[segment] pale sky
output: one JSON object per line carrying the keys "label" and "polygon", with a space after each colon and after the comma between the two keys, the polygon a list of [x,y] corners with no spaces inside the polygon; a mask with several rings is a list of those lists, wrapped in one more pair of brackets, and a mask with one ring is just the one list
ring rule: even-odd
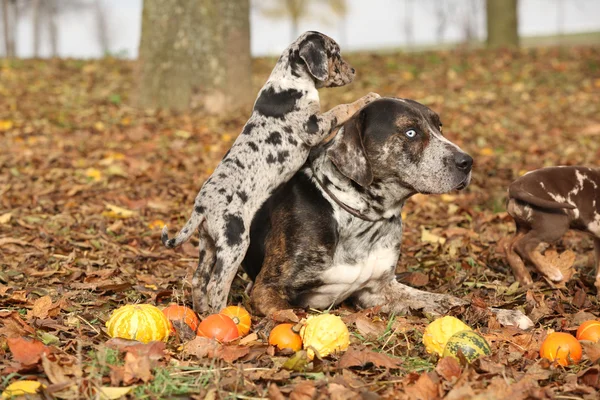
{"label": "pale sky", "polygon": [[[301,21],[300,32],[307,30],[318,30],[331,36],[339,42],[343,50],[369,50],[403,46],[407,44],[406,21],[407,1],[412,3],[413,43],[417,45],[436,44],[436,21],[433,11],[435,0],[347,0],[348,12],[345,23],[333,16],[327,24],[314,18]],[[600,0],[519,0],[519,33],[524,36],[557,34],[561,22],[564,33],[600,31]],[[107,9],[111,51],[132,58],[137,56],[141,27],[141,16],[142,0],[101,0]],[[93,9],[62,14],[59,23],[59,56],[64,57],[88,58],[102,56],[96,36]],[[291,41],[291,29],[289,20],[283,19],[277,21],[266,18],[254,7],[251,12],[251,51],[254,56],[279,54]],[[485,35],[484,0],[461,0],[457,18],[448,23],[443,42],[458,42],[463,36],[463,16],[473,4],[480,10],[477,14],[476,32],[482,39]],[[19,57],[30,57],[33,49],[31,16],[25,15],[19,21],[17,51]],[[42,57],[49,54],[49,44],[42,38]],[[325,11],[320,15],[328,15]]]}

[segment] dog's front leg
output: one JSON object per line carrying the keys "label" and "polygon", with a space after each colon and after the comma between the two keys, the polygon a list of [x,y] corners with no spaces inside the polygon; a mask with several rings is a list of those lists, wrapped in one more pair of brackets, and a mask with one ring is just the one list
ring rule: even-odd
{"label": "dog's front leg", "polygon": [[[467,301],[454,296],[443,294],[425,292],[400,283],[393,279],[382,288],[372,287],[364,289],[354,297],[358,305],[365,308],[380,306],[383,312],[401,314],[419,310],[428,313],[439,315],[445,314],[454,307],[469,305]],[[519,310],[509,310],[493,308],[489,308],[489,311],[495,314],[499,322],[503,325],[513,325],[523,329],[528,329],[533,326],[533,322]]]}
{"label": "dog's front leg", "polygon": [[311,115],[305,123],[305,127],[303,140],[307,145],[311,147],[315,146],[325,139],[330,134],[333,129],[342,125],[356,113],[359,109],[381,97],[376,93],[369,93],[352,103],[339,105],[320,115],[316,114]]}

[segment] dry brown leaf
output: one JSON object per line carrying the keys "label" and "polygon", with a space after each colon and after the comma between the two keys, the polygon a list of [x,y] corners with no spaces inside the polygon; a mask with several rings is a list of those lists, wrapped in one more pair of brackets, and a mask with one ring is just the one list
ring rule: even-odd
{"label": "dry brown leaf", "polygon": [[414,400],[431,400],[440,398],[440,392],[438,388],[439,384],[439,378],[432,373],[422,373],[419,377],[415,384],[406,388],[406,393],[409,399]]}
{"label": "dry brown leaf", "polygon": [[51,353],[51,349],[39,341],[27,339],[22,337],[12,338],[6,339],[14,360],[25,366],[37,364],[40,360],[43,354],[47,355]]}
{"label": "dry brown leaf", "polygon": [[358,393],[348,388],[343,385],[336,383],[330,383],[327,388],[329,393],[329,399],[334,400],[345,400],[354,399],[359,397]]}
{"label": "dry brown leaf", "polygon": [[563,252],[559,255],[556,250],[550,249],[545,252],[543,256],[546,261],[554,266],[560,270],[563,276],[563,280],[559,283],[563,284],[569,281],[575,272],[574,263],[576,258],[576,254],[572,250],[567,250]]}
{"label": "dry brown leaf", "polygon": [[147,355],[138,356],[133,353],[127,352],[125,358],[123,381],[128,385],[137,381],[140,380],[145,383],[149,381],[153,378],[151,371],[151,361]]}
{"label": "dry brown leaf", "polygon": [[460,365],[456,359],[452,357],[444,357],[439,360],[435,370],[441,377],[448,381],[452,381],[452,379],[461,375],[461,369]]}
{"label": "dry brown leaf", "polygon": [[48,313],[52,306],[52,300],[50,296],[46,295],[37,299],[34,303],[32,310],[28,314],[30,319],[35,318],[44,319],[48,317]]}
{"label": "dry brown leaf", "polygon": [[196,338],[188,342],[183,345],[182,352],[185,354],[193,355],[199,358],[203,358],[209,356],[209,354],[213,354],[219,348],[219,344],[216,340],[204,337],[198,336]]}
{"label": "dry brown leaf", "polygon": [[295,386],[289,397],[290,400],[310,400],[314,399],[317,392],[317,390],[314,385],[313,381],[304,381],[295,385]]}
{"label": "dry brown leaf", "polygon": [[360,334],[366,338],[374,339],[378,338],[385,332],[386,328],[386,324],[382,321],[374,321],[362,314],[358,314],[356,318],[355,323],[356,327]]}
{"label": "dry brown leaf", "polygon": [[271,317],[274,321],[279,322],[289,322],[298,323],[299,319],[292,309],[288,309],[284,310],[279,310],[274,312]]}
{"label": "dry brown leaf", "polygon": [[394,369],[395,368],[399,368],[402,363],[400,359],[393,358],[385,354],[376,352],[369,350],[358,350],[354,348],[349,348],[342,356],[338,362],[338,368],[340,369],[354,367],[365,367],[370,364],[378,367]]}
{"label": "dry brown leaf", "polygon": [[275,383],[271,383],[269,386],[268,393],[267,392],[268,398],[270,400],[285,400],[285,398]]}
{"label": "dry brown leaf", "polygon": [[582,345],[583,351],[592,362],[592,363],[596,363],[596,361],[600,359],[600,342],[580,341],[581,345]]}
{"label": "dry brown leaf", "polygon": [[214,357],[219,358],[227,362],[231,363],[236,360],[245,356],[250,352],[250,348],[246,346],[232,345],[221,345],[217,350],[214,355]]}

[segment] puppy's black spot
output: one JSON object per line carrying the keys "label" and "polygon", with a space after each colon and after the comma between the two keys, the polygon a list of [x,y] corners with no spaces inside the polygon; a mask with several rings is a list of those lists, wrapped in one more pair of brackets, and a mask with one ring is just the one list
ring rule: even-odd
{"label": "puppy's black spot", "polygon": [[277,93],[273,88],[270,87],[262,91],[255,103],[254,110],[259,113],[267,117],[277,118],[283,120],[285,116],[296,109],[297,100],[301,98],[303,94],[299,91],[294,89],[287,89]]}
{"label": "puppy's black spot", "polygon": [[223,179],[227,178],[227,175],[223,173],[219,173],[218,176],[220,179]]}
{"label": "puppy's black spot", "polygon": [[280,145],[282,142],[280,133],[276,131],[272,132],[271,132],[265,142],[266,143],[274,145]]}
{"label": "puppy's black spot", "polygon": [[246,201],[247,203],[248,197],[245,191],[238,191],[237,194],[240,198],[243,204],[244,203],[245,205]]}
{"label": "puppy's black spot", "polygon": [[231,214],[227,214],[225,217],[226,223],[226,237],[228,245],[232,246],[241,244],[242,240],[242,236],[245,231],[243,221],[239,216]]}
{"label": "puppy's black spot", "polygon": [[218,193],[223,194],[227,193],[225,192],[227,191],[223,188],[220,188],[218,191]]}
{"label": "puppy's black spot", "polygon": [[306,129],[309,134],[313,134],[317,133],[319,129],[317,116],[314,114],[309,117],[309,118],[306,124]]}
{"label": "puppy's black spot", "polygon": [[293,133],[293,129],[289,126],[284,126],[283,128],[284,132],[289,134]]}
{"label": "puppy's black spot", "polygon": [[227,195],[226,197],[227,203],[231,203],[231,202],[233,198],[233,196],[231,195]]}
{"label": "puppy's black spot", "polygon": [[245,166],[239,161],[240,160],[236,158],[234,161],[235,164],[241,169],[245,169]]}
{"label": "puppy's black spot", "polygon": [[290,137],[292,136],[288,137],[288,142],[294,146],[297,146],[298,142],[292,137]]}
{"label": "puppy's black spot", "polygon": [[250,147],[252,151],[257,152],[258,150],[258,146],[253,142],[249,142],[247,143],[249,147]]}
{"label": "puppy's black spot", "polygon": [[203,214],[205,210],[205,208],[201,206],[196,206],[195,208],[195,212],[199,214]]}
{"label": "puppy's black spot", "polygon": [[282,151],[277,153],[278,157],[277,156],[277,161],[282,164],[284,163],[289,156],[289,151],[285,150],[287,151]]}
{"label": "puppy's black spot", "polygon": [[266,160],[268,164],[272,164],[276,162],[276,160],[277,160],[273,154],[268,154],[266,158]]}
{"label": "puppy's black spot", "polygon": [[244,127],[242,133],[244,135],[250,134],[252,131],[256,126],[256,124],[249,122]]}
{"label": "puppy's black spot", "polygon": [[221,274],[222,274],[223,268],[223,264],[222,260],[218,259],[217,260],[215,264],[214,271],[213,275],[217,276]]}

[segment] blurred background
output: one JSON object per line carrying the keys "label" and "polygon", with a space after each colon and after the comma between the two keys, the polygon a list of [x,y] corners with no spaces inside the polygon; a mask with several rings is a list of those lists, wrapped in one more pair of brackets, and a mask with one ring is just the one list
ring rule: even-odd
{"label": "blurred background", "polygon": [[[277,0],[252,0],[250,9],[251,51],[253,56],[276,55],[301,32],[311,29],[321,31],[335,38],[345,50],[418,49],[446,46],[458,43],[478,43],[486,39],[486,0],[309,0],[299,1]],[[0,47],[0,54],[7,55],[7,45],[11,50],[11,54],[18,57],[73,57],[78,58],[101,57],[108,54],[128,58],[137,58],[142,22],[142,0],[0,0],[5,4],[0,12],[5,27],[0,34],[0,39],[13,38]],[[573,39],[574,33],[578,40],[600,41],[600,0],[520,0],[518,4],[518,32],[525,43],[532,45],[539,43],[554,44]]]}

